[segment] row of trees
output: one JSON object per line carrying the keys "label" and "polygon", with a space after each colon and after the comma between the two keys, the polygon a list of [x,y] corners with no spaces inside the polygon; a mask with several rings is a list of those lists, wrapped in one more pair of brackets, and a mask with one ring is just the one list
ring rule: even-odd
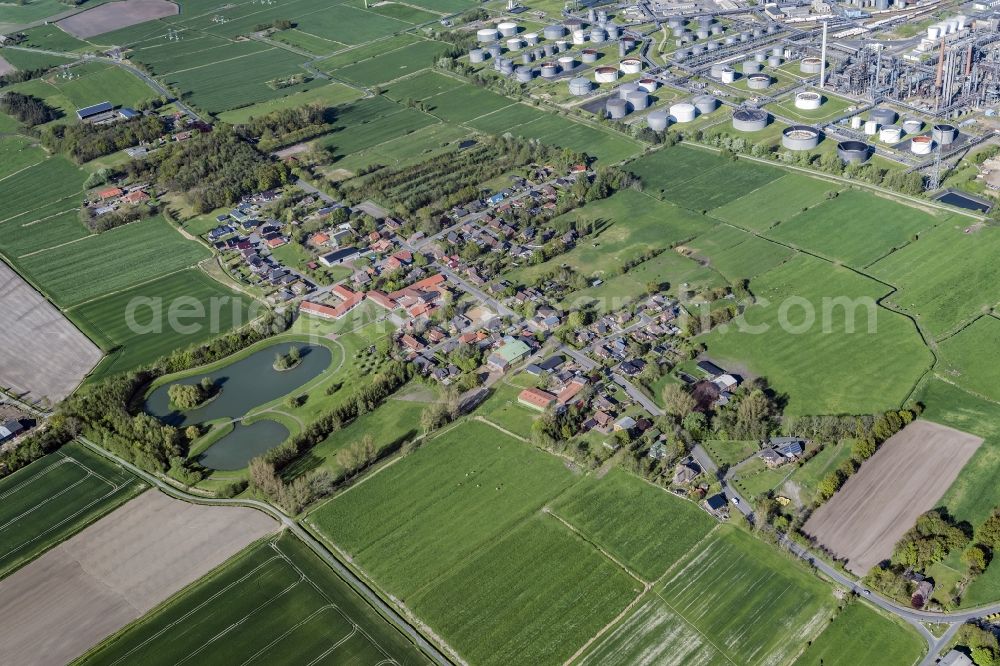
{"label": "row of trees", "polygon": [[0,96],[0,111],[9,114],[25,125],[31,127],[49,122],[59,117],[59,111],[49,106],[42,100],[36,97],[11,91]]}

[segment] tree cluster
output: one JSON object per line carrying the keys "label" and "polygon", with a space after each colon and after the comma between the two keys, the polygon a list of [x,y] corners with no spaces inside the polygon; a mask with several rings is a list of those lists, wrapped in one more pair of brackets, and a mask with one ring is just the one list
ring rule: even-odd
{"label": "tree cluster", "polygon": [[136,145],[151,143],[163,135],[165,128],[162,120],[154,114],[108,124],[81,123],[69,125],[58,125],[46,128],[41,137],[43,145],[52,152],[62,152],[68,155],[79,164]]}
{"label": "tree cluster", "polygon": [[252,117],[247,121],[234,127],[237,134],[245,139],[257,141],[261,151],[272,151],[282,147],[314,138],[331,130],[336,119],[336,109],[319,104],[311,104],[300,107],[278,110],[259,117]]}
{"label": "tree cluster", "polygon": [[251,459],[249,466],[249,486],[261,493],[288,513],[294,515],[299,513],[315,500],[330,494],[334,487],[334,478],[327,469],[317,469],[298,477],[287,484],[277,473],[274,464],[261,457]]}
{"label": "tree cluster", "polygon": [[31,127],[49,122],[59,117],[59,112],[40,99],[33,96],[11,91],[0,96],[0,111],[9,114],[25,125]]}

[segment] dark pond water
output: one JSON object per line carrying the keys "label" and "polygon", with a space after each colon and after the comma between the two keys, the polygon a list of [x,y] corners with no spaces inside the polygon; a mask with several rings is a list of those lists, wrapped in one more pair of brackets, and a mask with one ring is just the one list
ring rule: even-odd
{"label": "dark pond water", "polygon": [[[160,386],[148,396],[145,407],[146,412],[169,424],[180,427],[222,418],[236,419],[241,418],[251,410],[290,392],[314,379],[330,366],[332,355],[329,349],[323,346],[300,343],[280,343],[266,347],[243,359],[205,375],[197,375]],[[170,409],[168,393],[169,387],[174,384],[194,384],[199,382],[203,376],[209,376],[221,389],[221,394],[199,408],[184,412]],[[273,366],[277,354],[286,354],[293,347],[298,347],[302,361],[293,369],[280,372],[275,370]]]}
{"label": "dark pond water", "polygon": [[936,199],[937,201],[969,210],[973,210],[981,212],[988,212],[990,208],[989,205],[972,198],[967,197],[957,192],[947,192]]}
{"label": "dark pond water", "polygon": [[260,420],[250,425],[236,424],[233,431],[215,443],[199,456],[198,462],[206,468],[224,471],[238,470],[246,467],[251,459],[262,454],[278,445],[288,437],[289,431],[284,425],[271,420]]}

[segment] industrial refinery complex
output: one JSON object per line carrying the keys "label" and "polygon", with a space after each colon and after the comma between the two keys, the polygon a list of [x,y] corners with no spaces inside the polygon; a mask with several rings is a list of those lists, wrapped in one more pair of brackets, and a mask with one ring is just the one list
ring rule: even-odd
{"label": "industrial refinery complex", "polygon": [[[875,158],[883,167],[920,174],[929,193],[939,190],[946,174],[995,133],[995,107],[1000,98],[1000,12],[992,9],[996,2],[959,3],[899,0],[852,0],[848,2],[750,3],[743,0],[662,1],[584,6],[567,3],[560,15],[510,3],[503,14],[474,27],[478,39],[467,60],[483,74],[509,78],[523,85],[527,95],[637,134],[647,129],[659,133],[674,130],[689,139],[694,132],[724,133],[753,143],[764,142],[780,152],[838,156],[844,164],[863,164]],[[984,210],[981,199],[968,206]]]}

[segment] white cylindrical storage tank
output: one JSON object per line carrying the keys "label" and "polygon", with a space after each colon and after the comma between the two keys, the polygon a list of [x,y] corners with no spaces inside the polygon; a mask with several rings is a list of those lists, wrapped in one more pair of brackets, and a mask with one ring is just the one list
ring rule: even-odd
{"label": "white cylindrical storage tank", "polygon": [[521,49],[524,45],[524,41],[519,38],[511,38],[506,41],[507,48],[511,51],[516,51]]}
{"label": "white cylindrical storage tank", "polygon": [[742,69],[743,73],[748,75],[757,73],[761,71],[761,66],[759,62],[755,60],[748,60],[742,63]]}
{"label": "white cylindrical storage tank", "polygon": [[511,37],[517,34],[518,29],[518,25],[513,22],[502,22],[497,25],[497,29],[502,37]]}
{"label": "white cylindrical storage tank", "polygon": [[486,57],[486,52],[482,49],[478,48],[474,48],[469,51],[470,63],[481,63],[485,61]]}
{"label": "white cylindrical storage tank", "polygon": [[594,78],[597,83],[611,83],[616,81],[618,77],[618,71],[617,67],[604,66],[595,68],[594,73]]}
{"label": "white cylindrical storage tank", "polygon": [[851,128],[856,130],[861,128],[862,124],[862,119],[860,115],[856,115],[851,118],[850,124]]}
{"label": "white cylindrical storage tank", "polygon": [[540,73],[541,77],[546,78],[554,78],[558,73],[558,65],[554,62],[549,61],[541,64],[540,69]]}
{"label": "white cylindrical storage tank", "polygon": [[776,68],[780,66],[782,61],[780,56],[775,56],[773,55],[768,58],[768,65],[773,68]]}
{"label": "white cylindrical storage tank", "polygon": [[555,53],[555,44],[545,44],[543,47],[543,52],[545,57],[552,57]]}
{"label": "white cylindrical storage tank", "polygon": [[704,52],[704,47],[701,45],[696,44],[691,47],[691,53],[694,55],[698,55]]}
{"label": "white cylindrical storage tank", "polygon": [[821,70],[821,59],[817,57],[806,57],[801,60],[800,65],[800,72],[807,74],[819,74]]}
{"label": "white cylindrical storage tank", "polygon": [[627,94],[625,98],[630,105],[632,109],[637,111],[646,109],[648,106],[649,97],[647,92],[643,90],[635,90]]}
{"label": "white cylindrical storage tank", "polygon": [[752,35],[754,39],[762,37],[764,33],[762,29],[760,28],[754,28],[752,32]]}
{"label": "white cylindrical storage tank", "polygon": [[939,26],[933,25],[927,28],[927,38],[931,40],[938,40],[941,35],[941,30]]}
{"label": "white cylindrical storage tank", "polygon": [[783,52],[783,48],[780,46],[774,46],[771,50],[770,55],[773,56],[778,56],[778,57],[782,56]]}
{"label": "white cylindrical storage tank", "polygon": [[524,33],[523,38],[527,44],[533,46],[539,44],[539,35],[533,32],[531,33]]}
{"label": "white cylindrical storage tank", "polygon": [[696,107],[692,104],[683,102],[674,104],[669,107],[669,115],[678,123],[683,123],[692,122],[696,116]]}
{"label": "white cylindrical storage tank", "polygon": [[740,33],[739,38],[740,42],[745,42],[749,41],[750,37],[750,33],[748,31],[744,31]]}
{"label": "white cylindrical storage tank", "polygon": [[623,73],[628,74],[639,74],[642,70],[642,61],[634,58],[630,58],[621,61],[620,66]]}
{"label": "white cylindrical storage tank", "polygon": [[569,83],[569,90],[571,95],[578,96],[583,96],[588,94],[591,89],[591,85],[590,81],[582,77],[573,78]]}
{"label": "white cylindrical storage tank", "polygon": [[932,134],[933,140],[937,142],[940,146],[948,145],[954,142],[959,131],[952,125],[943,123],[934,125],[932,129]]}
{"label": "white cylindrical storage tank", "polygon": [[669,122],[669,115],[667,111],[662,109],[651,111],[646,117],[649,128],[655,131],[661,132],[667,129]]}
{"label": "white cylindrical storage tank", "polygon": [[628,114],[628,101],[618,98],[611,98],[606,103],[606,111],[609,118],[614,119],[622,119]]}
{"label": "white cylindrical storage tank", "polygon": [[947,20],[948,31],[949,35],[958,31],[958,22],[957,18],[951,18]]}
{"label": "white cylindrical storage tank", "polygon": [[656,91],[658,87],[658,83],[655,79],[649,78],[644,78],[637,81],[640,88],[648,93],[652,93]]}
{"label": "white cylindrical storage tank", "polygon": [[711,33],[714,35],[719,35],[723,33],[724,29],[720,24],[716,24],[711,27]]}
{"label": "white cylindrical storage tank", "polygon": [[968,19],[966,15],[959,15],[955,17],[958,24],[958,30],[962,30],[966,28]]}
{"label": "white cylindrical storage tank", "polygon": [[558,59],[558,63],[562,71],[565,72],[572,70],[576,65],[575,59],[571,56],[563,56]]}
{"label": "white cylindrical storage tank", "polygon": [[717,100],[714,96],[707,94],[697,96],[692,100],[699,114],[703,115],[713,112],[717,107]]}
{"label": "white cylindrical storage tank", "polygon": [[710,68],[710,76],[713,78],[718,78],[721,76],[721,72],[728,67],[723,63],[713,63]]}
{"label": "white cylindrical storage tank", "polygon": [[706,44],[706,49],[709,51],[713,51],[718,49],[719,48],[719,44],[715,41],[711,41]]}
{"label": "white cylindrical storage tank", "polygon": [[913,137],[910,142],[911,152],[917,155],[926,155],[932,153],[933,141],[930,136],[922,135]]}
{"label": "white cylindrical storage tank", "polygon": [[621,30],[618,25],[613,23],[609,23],[606,27],[607,36],[609,40],[616,40],[620,38]]}
{"label": "white cylindrical storage tank", "polygon": [[880,129],[879,136],[880,140],[885,143],[892,143],[890,144],[898,143],[902,137],[902,131],[900,127],[892,125],[888,126],[885,126]]}
{"label": "white cylindrical storage tank", "polygon": [[557,52],[563,51],[567,50],[569,46],[569,41],[562,39],[555,41],[554,45]]}
{"label": "white cylindrical storage tank", "polygon": [[810,150],[817,147],[820,137],[819,130],[813,127],[802,125],[793,125],[782,131],[782,145],[789,150],[797,151]]}
{"label": "white cylindrical storage tank", "polygon": [[727,46],[733,45],[737,42],[737,38],[734,36],[727,36],[724,41],[724,44]]}
{"label": "white cylindrical storage tank", "polygon": [[607,41],[607,32],[603,28],[597,27],[593,27],[590,33],[590,40],[595,43],[602,43]]}
{"label": "white cylindrical storage tank", "polygon": [[477,41],[483,43],[496,41],[500,36],[497,30],[492,28],[485,28],[477,30]]}
{"label": "white cylindrical storage tank", "polygon": [[583,63],[592,63],[596,62],[598,54],[597,50],[591,49],[584,49],[581,53],[581,59]]}
{"label": "white cylindrical storage tank", "polygon": [[499,70],[502,74],[509,75],[513,74],[514,69],[513,66],[513,62],[509,59],[505,58],[498,60]]}
{"label": "white cylindrical storage tank", "polygon": [[819,93],[810,91],[797,93],[795,96],[795,100],[794,104],[796,108],[804,110],[815,110],[819,109],[823,101],[822,97]]}
{"label": "white cylindrical storage tank", "polygon": [[533,78],[533,72],[530,66],[518,66],[515,71],[516,80],[522,83],[530,83]]}
{"label": "white cylindrical storage tank", "polygon": [[874,136],[878,131],[878,125],[877,121],[873,120],[867,120],[864,125],[864,133],[869,136]]}
{"label": "white cylindrical storage tank", "polygon": [[673,59],[678,62],[682,62],[687,58],[688,54],[685,50],[681,49],[675,51],[673,55]]}
{"label": "white cylindrical storage tank", "polygon": [[546,40],[555,40],[563,37],[566,33],[565,28],[561,25],[551,25],[553,26],[548,26],[543,29],[543,34]]}
{"label": "white cylindrical storage tank", "polygon": [[768,88],[771,83],[771,79],[770,75],[762,73],[758,73],[756,74],[752,74],[747,77],[747,87],[751,90],[762,90]]}
{"label": "white cylindrical storage tank", "polygon": [[574,44],[579,45],[584,44],[586,40],[586,36],[583,30],[575,30],[572,35],[572,39]]}
{"label": "white cylindrical storage tank", "polygon": [[706,29],[698,29],[695,33],[698,39],[707,39],[709,36],[709,31]]}
{"label": "white cylindrical storage tank", "polygon": [[764,109],[738,109],[733,113],[732,122],[733,128],[738,131],[745,132],[753,132],[763,130],[767,127],[768,121],[768,114]]}
{"label": "white cylindrical storage tank", "polygon": [[911,135],[916,134],[923,128],[923,123],[921,120],[913,118],[908,118],[902,121],[902,127],[904,132]]}
{"label": "white cylindrical storage tank", "polygon": [[530,64],[533,60],[533,56],[531,52],[526,51],[522,54],[521,58],[522,64],[526,65]]}
{"label": "white cylindrical storage tank", "polygon": [[720,76],[721,82],[728,84],[734,83],[736,76],[736,72],[731,68],[727,68],[723,70]]}
{"label": "white cylindrical storage tank", "polygon": [[634,83],[627,83],[620,85],[617,89],[618,96],[623,99],[625,99],[629,93],[639,90],[638,84]]}
{"label": "white cylindrical storage tank", "polygon": [[754,54],[754,58],[758,63],[762,63],[765,62],[766,58],[766,54],[762,52],[759,52]]}

